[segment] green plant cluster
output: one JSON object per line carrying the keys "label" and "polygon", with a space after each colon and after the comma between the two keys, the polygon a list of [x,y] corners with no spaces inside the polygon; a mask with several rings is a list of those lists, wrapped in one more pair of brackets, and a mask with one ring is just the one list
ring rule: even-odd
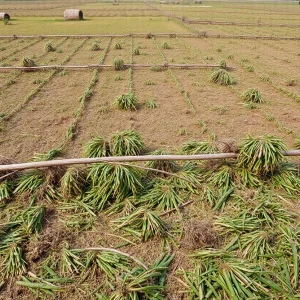
{"label": "green plant cluster", "polygon": [[[283,154],[286,148],[280,139],[268,135],[257,137],[246,137],[239,146],[237,161],[229,159],[208,164],[187,162],[181,163],[165,159],[140,164],[108,162],[94,164],[87,167],[72,167],[65,169],[46,169],[22,171],[0,182],[0,199],[3,211],[23,196],[29,203],[23,208],[18,207],[1,229],[0,253],[1,275],[3,282],[18,276],[17,284],[28,289],[35,295],[40,293],[55,295],[82,276],[90,277],[95,272],[101,272],[105,277],[100,294],[110,299],[143,299],[148,298],[165,299],[167,268],[176,257],[172,253],[173,245],[181,245],[183,231],[181,220],[169,218],[169,212],[181,215],[181,209],[188,203],[198,209],[200,204],[215,214],[213,229],[218,237],[218,243],[210,244],[209,248],[196,246],[194,251],[189,252],[189,267],[179,269],[174,275],[182,285],[181,290],[192,299],[247,299],[254,298],[273,299],[279,297],[298,297],[300,234],[300,228],[295,214],[283,206],[299,196],[300,178],[295,166],[286,160]],[[65,227],[79,232],[93,229],[100,221],[99,216],[104,213],[110,217],[107,225],[130,244],[146,243],[151,240],[162,241],[163,248],[168,251],[148,266],[116,249],[96,248],[75,249],[64,243],[45,257],[40,257],[39,275],[35,277],[26,276],[29,266],[25,253],[28,242],[41,234],[45,225],[46,208],[49,204],[61,211],[61,222]],[[103,137],[95,137],[84,148],[85,155],[89,157],[139,155],[146,147],[137,132],[130,130],[114,133],[108,143]],[[217,151],[216,141],[204,142],[196,141],[184,144],[181,151],[188,154],[211,153]],[[157,150],[152,155],[169,155],[167,151]],[[49,151],[49,160],[53,153]]]}

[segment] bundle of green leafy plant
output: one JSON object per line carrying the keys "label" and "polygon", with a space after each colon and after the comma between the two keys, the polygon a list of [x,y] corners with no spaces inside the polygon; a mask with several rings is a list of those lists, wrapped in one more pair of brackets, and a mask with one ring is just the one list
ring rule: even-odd
{"label": "bundle of green leafy plant", "polygon": [[171,49],[170,45],[166,42],[165,41],[162,45],[162,48],[165,49]]}
{"label": "bundle of green leafy plant", "polygon": [[48,52],[55,52],[56,50],[54,46],[53,46],[51,42],[49,42],[45,44],[45,51]]}
{"label": "bundle of green leafy plant", "polygon": [[250,261],[236,257],[233,253],[216,250],[205,250],[199,251],[192,255],[198,262],[195,268],[189,272],[180,269],[179,273],[182,277],[186,288],[185,293],[192,299],[255,299],[259,298],[270,299],[278,297],[284,294],[287,295],[281,285],[276,282],[273,277],[271,272],[259,265]]}
{"label": "bundle of green leafy plant", "polygon": [[123,94],[117,97],[115,101],[116,104],[119,109],[124,110],[136,110],[137,108],[137,104],[138,104],[136,95],[133,93],[129,93],[127,94]]}
{"label": "bundle of green leafy plant", "polygon": [[111,150],[112,155],[121,156],[129,156],[138,155],[145,149],[145,145],[143,140],[138,132],[134,130],[126,130],[124,131],[119,131],[113,134],[111,138],[110,144]]}
{"label": "bundle of green leafy plant", "polygon": [[286,148],[283,142],[279,139],[273,136],[269,135],[264,135],[259,137],[255,137],[249,136],[248,138],[244,139],[239,149],[238,161],[238,165],[246,168],[250,171],[257,175],[264,176],[269,174],[273,174],[279,167],[280,163],[284,161],[283,151],[286,151]]}
{"label": "bundle of green leafy plant", "polygon": [[221,85],[226,85],[224,86],[232,85],[235,83],[235,79],[233,78],[229,72],[224,69],[216,69],[218,70],[214,70],[211,75],[211,80],[213,83],[217,83]]}
{"label": "bundle of green leafy plant", "polygon": [[114,62],[114,66],[115,70],[120,71],[118,70],[123,70],[125,69],[124,62],[122,59],[116,59]]}
{"label": "bundle of green leafy plant", "polygon": [[165,283],[167,270],[174,257],[173,255],[169,254],[164,254],[147,270],[140,268],[134,268],[131,272],[125,273],[121,276],[121,281],[120,285],[117,290],[113,293],[109,299],[114,300],[118,300],[122,299],[126,300],[135,299],[151,299],[164,300],[165,298],[164,292],[165,288]]}
{"label": "bundle of green leafy plant", "polygon": [[168,226],[156,213],[152,211],[146,206],[142,206],[137,209],[131,214],[127,216],[121,217],[112,221],[112,225],[113,225],[115,229],[120,229],[128,233],[138,239],[142,241],[146,241],[154,236],[167,237],[168,235]]}
{"label": "bundle of green leafy plant", "polygon": [[35,64],[34,60],[30,58],[24,57],[21,62],[21,65],[24,67],[34,67],[35,65]]}
{"label": "bundle of green leafy plant", "polygon": [[94,42],[91,47],[91,50],[94,51],[99,51],[101,49],[98,43],[99,42]]}
{"label": "bundle of green leafy plant", "polygon": [[116,43],[114,48],[117,50],[123,49],[122,48],[122,47],[120,43]]}
{"label": "bundle of green leafy plant", "polygon": [[133,54],[136,55],[140,55],[140,51],[139,48],[135,48],[133,51]]}
{"label": "bundle of green leafy plant", "polygon": [[259,91],[255,88],[249,88],[243,95],[243,99],[248,102],[257,103],[261,104],[263,101],[262,97]]}
{"label": "bundle of green leafy plant", "polygon": [[185,142],[182,147],[182,151],[183,153],[192,155],[195,154],[210,153],[214,153],[218,152],[218,148],[215,142],[216,141],[187,141],[189,142]]}
{"label": "bundle of green leafy plant", "polygon": [[87,179],[92,182],[90,187],[83,197],[82,201],[92,206],[94,209],[101,210],[109,203],[115,200],[120,201],[128,197],[129,196],[137,194],[142,187],[141,174],[140,169],[135,168],[131,166],[127,166],[105,163],[100,164],[96,164],[91,167]]}
{"label": "bundle of green leafy plant", "polygon": [[88,142],[84,147],[84,155],[87,157],[102,157],[109,156],[110,154],[109,143],[102,138],[101,136],[97,136]]}
{"label": "bundle of green leafy plant", "polygon": [[219,63],[220,68],[222,69],[226,69],[227,67],[227,65],[225,60],[221,60]]}

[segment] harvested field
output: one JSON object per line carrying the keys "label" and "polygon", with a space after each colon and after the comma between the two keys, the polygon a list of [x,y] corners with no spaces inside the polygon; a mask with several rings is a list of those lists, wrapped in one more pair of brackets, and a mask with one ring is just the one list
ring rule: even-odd
{"label": "harvested field", "polygon": [[[133,300],[160,299],[177,300],[200,299],[296,299],[300,297],[299,276],[300,232],[299,214],[300,178],[300,75],[299,24],[298,3],[233,2],[181,3],[69,1],[0,1],[0,7],[11,15],[11,21],[0,24],[0,107],[0,299],[72,299]],[[84,21],[63,21],[63,11],[69,7],[83,10]],[[83,157],[98,160],[88,165],[86,160],[75,166],[57,166],[57,160]],[[22,170],[12,166],[15,162],[34,163]],[[179,155],[181,160],[174,161],[172,154]],[[147,155],[148,161],[142,161],[139,155]],[[218,159],[211,159],[211,153],[218,154]]]}

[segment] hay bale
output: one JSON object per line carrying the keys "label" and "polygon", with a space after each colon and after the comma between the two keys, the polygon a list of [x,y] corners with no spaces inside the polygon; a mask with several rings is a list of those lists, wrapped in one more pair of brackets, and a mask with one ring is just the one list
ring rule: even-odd
{"label": "hay bale", "polygon": [[0,12],[0,20],[10,20],[10,18],[9,14],[8,14],[4,12]]}
{"label": "hay bale", "polygon": [[83,18],[83,12],[81,10],[77,9],[66,9],[64,12],[64,19],[67,20],[82,20]]}

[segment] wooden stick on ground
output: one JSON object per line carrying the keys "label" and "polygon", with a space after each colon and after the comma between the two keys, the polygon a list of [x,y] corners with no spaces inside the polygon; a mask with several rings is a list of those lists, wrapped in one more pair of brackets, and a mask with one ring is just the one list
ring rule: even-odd
{"label": "wooden stick on ground", "polygon": [[[108,157],[88,158],[80,158],[66,159],[35,162],[22,163],[14,164],[0,165],[0,171],[22,170],[27,169],[41,168],[59,166],[79,164],[88,164],[108,162],[126,162],[149,161],[157,161],[168,160],[183,161],[200,160],[223,159],[227,159],[229,158],[236,159],[238,155],[237,153],[218,153],[214,154],[210,154],[188,155],[154,155],[132,156],[112,156]],[[300,156],[300,150],[290,150],[282,153],[285,156]]]}
{"label": "wooden stick on ground", "polygon": [[[114,68],[114,65],[92,64],[90,65],[46,65],[30,67],[9,66],[7,67],[0,67],[0,71],[20,70],[21,71],[36,71],[52,69],[79,69],[77,70],[86,69],[99,69]],[[182,68],[180,69],[186,68],[184,69],[191,68],[217,68],[221,66],[214,64],[171,64],[167,63],[169,64],[124,64],[125,69],[126,68],[134,68],[132,69],[141,68],[149,68],[158,67],[167,69],[170,68]]]}

